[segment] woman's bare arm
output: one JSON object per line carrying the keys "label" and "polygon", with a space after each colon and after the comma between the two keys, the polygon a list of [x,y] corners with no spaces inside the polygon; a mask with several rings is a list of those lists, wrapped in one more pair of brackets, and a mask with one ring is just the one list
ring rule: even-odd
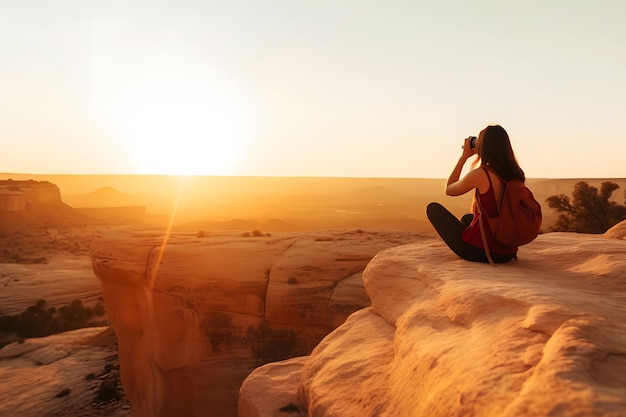
{"label": "woman's bare arm", "polygon": [[450,175],[447,181],[446,188],[446,195],[453,196],[463,195],[480,185],[480,177],[475,170],[471,171],[460,180],[460,176],[464,166],[468,158],[475,154],[475,150],[470,146],[470,139],[468,136],[464,142],[462,154]]}

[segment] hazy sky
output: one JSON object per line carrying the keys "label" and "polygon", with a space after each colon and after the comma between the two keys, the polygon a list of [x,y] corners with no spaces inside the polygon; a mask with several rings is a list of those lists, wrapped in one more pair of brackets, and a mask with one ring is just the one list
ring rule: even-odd
{"label": "hazy sky", "polygon": [[626,2],[621,0],[451,1],[283,0],[134,0],[0,0],[0,172],[37,173],[158,173],[244,175],[391,177],[447,177],[460,154],[463,138],[491,124],[501,124],[508,131],[519,160],[528,177],[626,177]]}

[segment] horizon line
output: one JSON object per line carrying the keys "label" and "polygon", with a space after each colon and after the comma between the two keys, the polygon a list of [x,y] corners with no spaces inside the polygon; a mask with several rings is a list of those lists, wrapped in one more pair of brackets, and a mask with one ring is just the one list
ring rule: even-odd
{"label": "horizon line", "polygon": [[[448,178],[442,177],[411,177],[389,176],[361,176],[311,175],[230,175],[204,174],[159,174],[115,173],[30,173],[8,172],[0,172],[0,177],[11,176],[35,176],[40,177],[53,176],[100,177],[129,177],[160,177],[183,178],[269,178],[285,179],[289,178],[298,179],[395,179],[404,180],[408,179],[439,180],[445,180]],[[534,180],[590,180],[613,179],[626,180],[626,177],[585,176],[587,177],[527,177],[527,179]]]}

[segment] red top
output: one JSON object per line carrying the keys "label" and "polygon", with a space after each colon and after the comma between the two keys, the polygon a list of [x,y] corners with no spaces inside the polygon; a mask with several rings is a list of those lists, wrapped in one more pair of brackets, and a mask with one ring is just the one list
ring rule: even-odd
{"label": "red top", "polygon": [[[479,219],[480,213],[477,202],[473,200],[472,208],[472,212],[474,216],[472,223],[462,231],[462,240],[474,246],[484,249],[484,247],[480,231]],[[499,214],[495,192],[489,174],[487,174],[490,184],[489,188],[483,195],[479,192],[476,193],[484,210],[486,215],[490,218],[497,217]],[[500,254],[513,254],[518,251],[518,247],[511,247],[503,246],[496,242],[490,229],[489,222],[484,220],[485,235],[490,252]]]}

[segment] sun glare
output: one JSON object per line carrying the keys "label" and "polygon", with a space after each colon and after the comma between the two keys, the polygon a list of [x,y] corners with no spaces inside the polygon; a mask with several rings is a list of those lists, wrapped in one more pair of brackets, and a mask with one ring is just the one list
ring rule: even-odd
{"label": "sun glare", "polygon": [[[181,68],[179,62],[172,68],[140,72],[129,82],[119,82],[108,77],[108,87],[114,84],[113,91],[101,91],[99,96],[105,98],[108,123],[113,134],[125,147],[135,165],[133,171],[138,174],[201,175],[233,175],[254,127],[254,115],[249,99],[236,84],[223,75],[205,74]],[[144,61],[139,68],[147,66]]]}
{"label": "sun glare", "polygon": [[206,91],[190,86],[161,86],[150,87],[128,100],[128,109],[122,116],[120,122],[121,135],[126,141],[140,173],[175,174],[183,175],[202,174],[210,174],[229,175],[236,165],[247,135],[246,128],[248,122],[244,111],[233,98],[219,91]]}

